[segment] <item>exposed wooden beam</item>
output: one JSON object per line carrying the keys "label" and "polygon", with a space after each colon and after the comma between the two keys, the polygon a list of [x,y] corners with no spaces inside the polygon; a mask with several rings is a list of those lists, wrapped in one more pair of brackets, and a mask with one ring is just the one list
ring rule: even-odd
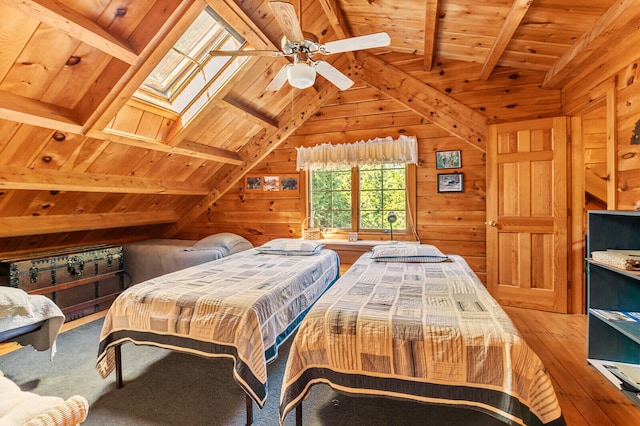
{"label": "exposed wooden beam", "polygon": [[223,108],[229,108],[234,110],[237,114],[254,123],[262,127],[273,128],[278,128],[278,123],[274,120],[244,104],[239,100],[226,95],[218,104]]}
{"label": "exposed wooden beam", "polygon": [[424,66],[425,70],[430,71],[433,66],[433,61],[435,57],[435,50],[437,41],[440,7],[440,0],[426,0],[425,30],[424,33]]}
{"label": "exposed wooden beam", "polygon": [[[261,50],[280,50],[246,14],[233,0],[224,0],[217,2],[210,0],[206,2],[228,23],[256,49]],[[167,135],[168,144],[174,146],[180,145],[189,135],[189,129],[198,126],[200,122],[207,119],[207,115],[212,109],[220,107],[220,103],[232,89],[235,83],[241,80],[247,75],[251,73],[252,66],[260,59],[257,57],[250,57],[232,77],[224,83],[224,84],[190,122],[186,124],[179,120],[175,122]],[[285,58],[279,58],[278,60],[288,63]]]}
{"label": "exposed wooden beam", "polygon": [[279,50],[279,42],[274,42],[250,19],[242,8],[233,0],[205,0],[225,21],[257,50]]}
{"label": "exposed wooden beam", "polygon": [[175,223],[179,217],[175,211],[169,210],[155,210],[152,215],[147,212],[127,212],[92,214],[36,216],[0,217],[0,238],[45,234],[119,228],[161,224]]}
{"label": "exposed wooden beam", "polygon": [[486,152],[487,118],[467,106],[386,62],[379,57],[363,52],[358,52],[356,56],[361,67],[360,78],[368,84],[386,94],[453,135]]}
{"label": "exposed wooden beam", "polygon": [[[348,23],[337,1],[335,0],[318,0],[324,12],[328,19],[331,26],[339,39],[348,38],[352,36]],[[355,60],[355,53],[349,51],[345,53],[351,62]]]}
{"label": "exposed wooden beam", "polygon": [[231,78],[227,80],[224,84],[208,102],[202,108],[198,113],[186,126],[180,121],[176,121],[166,136],[167,143],[173,146],[181,144],[183,140],[189,137],[189,132],[191,128],[196,128],[202,123],[207,121],[209,113],[215,109],[221,107],[220,103],[224,98],[233,88],[235,84],[246,76],[252,73],[252,68],[259,59],[258,57],[250,57]]}
{"label": "exposed wooden beam", "polygon": [[480,75],[481,79],[487,80],[503,54],[513,35],[521,23],[533,0],[514,0],[511,7],[495,40],[484,62]]}
{"label": "exposed wooden beam", "polygon": [[55,0],[0,0],[45,23],[77,39],[129,64],[134,65],[138,62],[139,56],[131,48],[126,41],[120,40],[108,32],[96,23],[60,2]]}
{"label": "exposed wooden beam", "polygon": [[56,130],[80,134],[84,133],[84,128],[79,122],[73,111],[68,109],[28,98],[8,92],[0,91],[0,118],[18,122]]}
{"label": "exposed wooden beam", "polygon": [[[137,31],[129,37],[137,41],[140,59],[137,64],[129,66],[118,61],[111,61],[105,70],[93,86],[91,96],[85,96],[76,108],[79,114],[83,113],[82,120],[86,128],[102,131],[131,97],[160,61],[193,22],[206,6],[204,0],[169,0],[161,2],[156,2],[145,17],[145,23],[140,24]],[[145,30],[152,27],[154,31]]]}
{"label": "exposed wooden beam", "polygon": [[109,130],[103,132],[92,130],[87,133],[87,136],[111,142],[130,146],[134,146],[148,150],[179,154],[190,157],[238,165],[244,164],[238,153],[190,141],[185,140],[178,146],[170,146],[165,144],[161,141],[136,135]]}
{"label": "exposed wooden beam", "polygon": [[163,180],[101,174],[81,173],[69,171],[42,170],[29,168],[9,166],[3,166],[0,170],[0,188],[5,189],[36,190],[46,190],[109,193],[159,194],[176,195],[206,195],[210,191],[204,186],[185,182],[167,181]]}
{"label": "exposed wooden beam", "polygon": [[219,148],[206,145],[196,142],[188,140],[183,140],[179,146],[172,147],[172,152],[180,154],[182,151],[192,153],[189,155],[193,155],[196,153],[200,155],[206,155],[210,159],[227,164],[238,165],[244,164],[244,162],[236,152],[226,150]]}
{"label": "exposed wooden beam", "polygon": [[318,110],[323,104],[334,96],[338,91],[337,87],[325,81],[317,93],[310,89],[299,92],[299,96],[292,108],[287,108],[280,114],[282,118],[280,128],[270,131],[265,130],[255,136],[242,148],[240,155],[246,162],[245,166],[234,166],[226,165],[213,177],[210,181],[218,183],[217,187],[199,202],[172,227],[167,236],[173,236],[185,227],[192,223],[225,193],[235,185],[250,170],[260,162]]}
{"label": "exposed wooden beam", "polygon": [[604,57],[608,49],[619,44],[623,39],[629,36],[626,30],[636,31],[634,25],[640,18],[640,8],[637,0],[619,0],[614,3],[595,23],[546,73],[542,85],[544,89],[560,89],[568,82],[572,80],[583,71],[585,65],[595,62],[600,57]]}

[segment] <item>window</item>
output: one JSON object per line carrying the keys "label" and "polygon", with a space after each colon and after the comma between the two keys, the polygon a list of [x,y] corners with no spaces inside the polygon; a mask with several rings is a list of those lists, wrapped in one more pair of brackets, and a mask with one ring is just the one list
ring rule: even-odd
{"label": "window", "polygon": [[358,167],[344,167],[329,169],[320,169],[311,171],[310,200],[311,215],[314,227],[325,228],[347,231],[382,231],[390,228],[387,216],[390,211],[394,211],[398,220],[394,224],[394,230],[407,231],[407,167],[403,164],[384,164],[382,165],[362,165]]}
{"label": "window", "polygon": [[160,62],[134,95],[138,99],[175,112],[182,115],[185,122],[194,116],[197,112],[234,73],[248,59],[244,57],[212,57],[208,52],[212,50],[240,50],[245,44],[245,40],[208,6]]}

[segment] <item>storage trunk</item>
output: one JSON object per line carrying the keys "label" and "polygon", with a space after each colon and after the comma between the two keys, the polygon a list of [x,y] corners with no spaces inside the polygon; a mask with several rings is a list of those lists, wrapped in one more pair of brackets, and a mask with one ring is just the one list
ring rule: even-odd
{"label": "storage trunk", "polygon": [[62,310],[68,321],[108,308],[117,295],[124,289],[124,264],[121,246],[103,245],[92,245],[54,250],[25,253],[0,259],[0,285],[19,288],[31,294],[42,294],[52,299]]}

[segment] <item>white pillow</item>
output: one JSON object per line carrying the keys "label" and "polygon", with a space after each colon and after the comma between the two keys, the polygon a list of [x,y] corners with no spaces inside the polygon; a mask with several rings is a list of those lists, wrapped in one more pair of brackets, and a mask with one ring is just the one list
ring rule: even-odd
{"label": "white pillow", "polygon": [[228,255],[254,247],[251,243],[243,237],[239,235],[231,233],[218,233],[205,237],[194,243],[191,247],[186,249],[186,251],[199,250],[215,248],[226,248],[228,251]]}
{"label": "white pillow", "polygon": [[16,316],[24,316],[33,315],[33,310],[29,296],[25,291],[17,288],[5,286],[0,286],[0,318]]}
{"label": "white pillow", "polygon": [[398,244],[396,245],[379,245],[372,248],[373,253],[372,257],[375,261],[380,262],[411,263],[434,263],[447,261],[448,257],[441,252],[438,248],[432,245],[420,244]]}
{"label": "white pillow", "polygon": [[259,252],[263,254],[288,255],[315,255],[324,245],[324,244],[314,240],[288,239],[283,238],[272,240],[255,249]]}

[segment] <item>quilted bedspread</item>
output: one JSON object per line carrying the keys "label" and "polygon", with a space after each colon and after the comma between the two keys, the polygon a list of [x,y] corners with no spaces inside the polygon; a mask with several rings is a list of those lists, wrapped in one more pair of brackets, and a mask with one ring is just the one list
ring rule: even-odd
{"label": "quilted bedspread", "polygon": [[299,404],[315,383],[325,383],[337,390],[355,394],[376,395],[469,408],[484,412],[508,424],[565,424],[551,381],[538,357],[522,338],[507,315],[485,288],[461,256],[449,256],[451,261],[438,263],[379,263],[371,260],[371,253],[362,256],[349,270],[314,306],[301,324],[288,357],[281,395],[280,416],[283,424],[287,413]]}
{"label": "quilted bedspread", "polygon": [[278,346],[295,330],[310,307],[339,276],[339,258],[332,250],[323,250],[312,256],[260,255],[254,248],[224,258],[158,277],[130,287],[115,300],[106,315],[100,339],[97,369],[102,377],[107,377],[115,368],[115,345],[128,341],[211,357],[228,357],[234,360],[234,376],[242,388],[262,407],[267,397],[267,363],[276,357]]}

